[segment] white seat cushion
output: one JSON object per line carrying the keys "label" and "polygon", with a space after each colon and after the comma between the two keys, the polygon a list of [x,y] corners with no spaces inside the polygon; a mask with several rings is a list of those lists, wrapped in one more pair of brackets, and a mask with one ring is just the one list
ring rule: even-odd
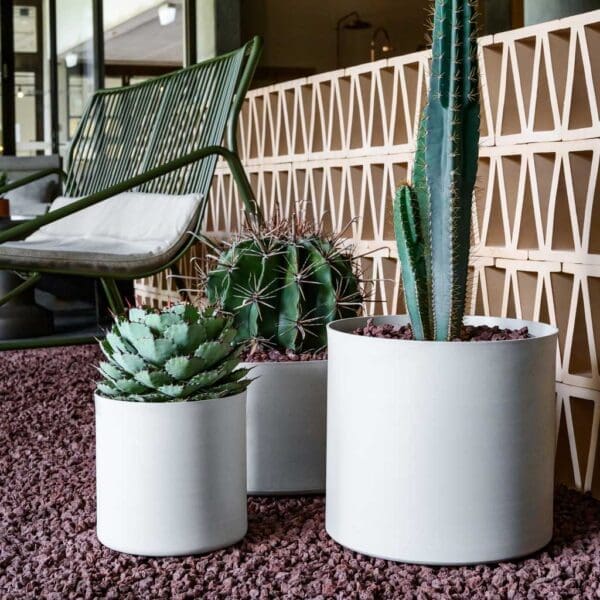
{"label": "white seat cushion", "polygon": [[[127,253],[133,243],[139,251],[154,254],[161,254],[178,242],[190,227],[194,227],[194,220],[200,205],[201,195],[193,194],[175,196],[171,195],[130,192],[115,196],[76,213],[44,226],[21,243],[24,247],[30,241],[37,245],[42,241],[44,246],[54,241],[56,250],[78,247],[79,251],[94,252],[105,252],[113,246],[114,254]],[[76,198],[58,197],[51,205],[50,211],[56,210],[74,202]],[[78,241],[75,245],[74,238]]]}
{"label": "white seat cushion", "polygon": [[[197,194],[179,195],[154,194],[127,192],[106,200],[88,208],[44,226],[24,240],[7,242],[0,245],[0,267],[28,270],[58,270],[77,273],[141,273],[159,270],[174,257],[196,228],[202,204],[202,196]],[[50,211],[56,210],[75,201],[74,198],[59,197],[52,203]]]}

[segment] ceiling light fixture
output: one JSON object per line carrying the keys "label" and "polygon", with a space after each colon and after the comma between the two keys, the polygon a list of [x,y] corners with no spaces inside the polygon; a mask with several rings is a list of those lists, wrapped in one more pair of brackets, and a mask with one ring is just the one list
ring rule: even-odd
{"label": "ceiling light fixture", "polygon": [[363,20],[357,12],[353,11],[340,18],[337,22],[336,27],[336,66],[341,68],[341,49],[340,45],[341,37],[341,29],[354,30],[362,30],[369,29],[373,26],[370,22]]}
{"label": "ceiling light fixture", "polygon": [[[371,39],[370,59],[373,61],[386,56],[394,51],[389,34],[386,29],[382,27],[378,27],[374,32]],[[383,38],[383,42],[378,45],[379,38]]]}
{"label": "ceiling light fixture", "polygon": [[171,3],[165,3],[159,7],[158,11],[158,15],[159,21],[161,26],[166,26],[173,23],[176,18],[176,14],[177,10],[175,5]]}
{"label": "ceiling light fixture", "polygon": [[75,67],[78,63],[78,54],[74,52],[68,52],[64,57],[66,67],[71,68]]}

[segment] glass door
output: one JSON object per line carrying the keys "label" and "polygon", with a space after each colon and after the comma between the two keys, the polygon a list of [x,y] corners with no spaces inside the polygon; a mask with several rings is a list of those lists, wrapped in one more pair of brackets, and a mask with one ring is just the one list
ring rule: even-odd
{"label": "glass door", "polygon": [[56,2],[57,76],[58,84],[59,128],[59,148],[61,154],[65,154],[68,142],[72,139],[87,102],[94,91],[94,68],[95,62],[93,38],[94,34],[93,0],[61,0]]}
{"label": "glass door", "polygon": [[44,72],[45,62],[43,22],[43,8],[41,0],[15,0],[13,8],[14,56],[14,86],[16,155],[29,156],[50,152],[49,138],[46,141],[46,121],[44,85],[45,74]]}

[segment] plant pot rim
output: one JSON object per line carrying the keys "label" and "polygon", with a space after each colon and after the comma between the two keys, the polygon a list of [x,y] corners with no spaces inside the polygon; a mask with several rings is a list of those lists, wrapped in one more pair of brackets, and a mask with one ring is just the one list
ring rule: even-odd
{"label": "plant pot rim", "polygon": [[539,339],[558,335],[558,328],[552,325],[535,321],[511,318],[474,315],[465,316],[465,325],[479,325],[498,326],[511,329],[517,329],[527,326],[533,337],[509,340],[479,340],[475,342],[452,342],[433,340],[408,340],[393,338],[382,338],[356,335],[352,332],[357,328],[365,325],[368,319],[373,318],[376,324],[383,324],[404,325],[410,322],[408,314],[401,315],[384,315],[357,317],[336,320],[328,324],[328,331],[332,333],[347,335],[360,340],[367,340],[372,343],[385,344],[424,344],[437,345],[450,343],[457,347],[472,347],[474,343],[478,346],[532,343]]}
{"label": "plant pot rim", "polygon": [[279,365],[292,365],[309,364],[322,363],[326,364],[328,360],[327,358],[323,359],[313,359],[301,361],[302,360],[294,361],[261,361],[255,362],[245,361],[241,361],[239,365],[244,365],[244,367],[249,368],[266,365],[270,365],[274,366]]}
{"label": "plant pot rim", "polygon": [[188,406],[194,406],[203,403],[212,403],[226,401],[228,400],[245,396],[246,392],[245,391],[235,394],[219,398],[212,398],[204,400],[183,400],[173,401],[151,402],[142,402],[112,398],[104,396],[96,391],[94,391],[94,396],[95,400],[99,400],[107,402],[123,404],[129,406],[138,405],[142,407],[154,407],[148,410],[167,410],[164,408],[158,408],[168,406],[172,407],[181,405]]}

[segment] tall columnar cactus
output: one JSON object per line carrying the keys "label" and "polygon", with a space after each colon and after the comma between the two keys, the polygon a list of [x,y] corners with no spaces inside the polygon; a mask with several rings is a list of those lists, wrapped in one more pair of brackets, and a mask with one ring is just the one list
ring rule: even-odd
{"label": "tall columnar cactus", "polygon": [[419,339],[449,340],[459,334],[464,313],[469,258],[472,200],[477,168],[480,112],[477,47],[476,0],[435,0],[431,73],[428,99],[419,128],[412,186],[404,185],[397,190],[394,205],[394,222],[402,271],[406,301],[415,337]]}
{"label": "tall columnar cactus", "polygon": [[326,325],[333,320],[357,315],[363,300],[355,259],[350,251],[344,248],[336,238],[328,238],[310,227],[300,230],[294,222],[279,221],[266,228],[247,230],[231,242],[218,257],[217,265],[207,276],[206,291],[209,302],[217,304],[225,311],[233,314],[239,341],[251,340],[298,352],[316,351],[325,347],[327,343]]}

